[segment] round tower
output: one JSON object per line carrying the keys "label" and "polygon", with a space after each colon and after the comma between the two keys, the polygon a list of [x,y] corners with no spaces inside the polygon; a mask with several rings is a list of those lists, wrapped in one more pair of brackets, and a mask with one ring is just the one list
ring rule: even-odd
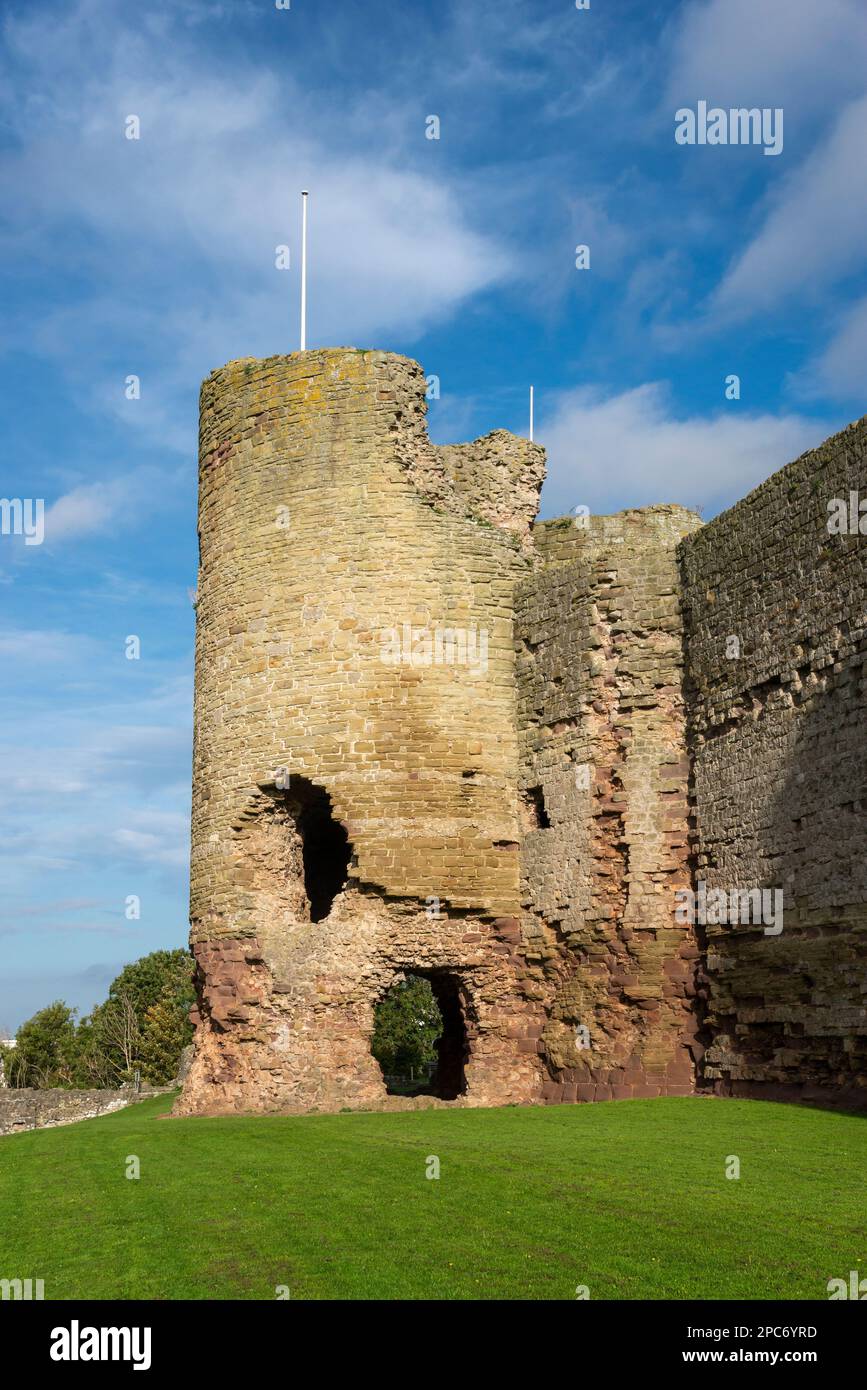
{"label": "round tower", "polygon": [[471,1105],[538,1100],[543,1079],[533,1043],[543,1025],[521,985],[517,736],[515,718],[514,586],[531,565],[529,535],[543,470],[543,450],[500,431],[470,445],[437,449],[426,437],[425,377],[417,363],[390,354],[339,349],[233,362],[211,375],[202,387],[191,901],[191,939],[198,966],[199,1000],[194,1059],[178,1109],[182,1112],[363,1108],[388,1103],[382,1073],[370,1050],[375,1005],[406,971],[428,977],[444,1018],[437,1088],[442,1099]]}

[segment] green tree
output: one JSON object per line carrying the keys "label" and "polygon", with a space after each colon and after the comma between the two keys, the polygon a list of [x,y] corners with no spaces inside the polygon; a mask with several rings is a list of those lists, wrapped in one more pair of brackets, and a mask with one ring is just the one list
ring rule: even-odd
{"label": "green tree", "polygon": [[114,1087],[132,1081],[137,1070],[151,1084],[166,1084],[176,1076],[182,1050],[193,1037],[188,1015],[195,998],[193,983],[194,962],[188,950],[159,950],[124,967],[109,988],[108,998],[76,1026],[75,1012],[61,1000],[38,1012],[18,1029],[15,1048],[3,1048],[1,1053],[8,1085],[18,1087]]}
{"label": "green tree", "polygon": [[442,1017],[428,979],[414,975],[408,975],[387,993],[376,1008],[374,1033],[371,1044],[371,1051],[385,1073],[408,1077],[412,1073],[418,1074],[425,1065],[436,1061],[437,1055],[434,1044],[443,1031]]}
{"label": "green tree", "polygon": [[93,1078],[90,1084],[109,1086],[131,1081],[138,1069],[143,1079],[153,1084],[167,1084],[176,1075],[182,1050],[193,1037],[188,1015],[195,998],[192,980],[194,963],[189,951],[179,949],[174,951],[160,950],[126,966],[111,984],[107,1000],[92,1011],[85,1023],[88,1029],[87,1046],[82,1048],[82,1061]]}
{"label": "green tree", "polygon": [[156,951],[126,966],[109,987],[109,1001],[129,1002],[134,1010],[140,1031],[144,1031],[148,1011],[168,991],[189,1008],[195,1000],[192,982],[194,962],[190,952],[184,949]]}
{"label": "green tree", "polygon": [[192,1039],[193,1029],[189,1019],[189,1010],[192,1000],[172,987],[167,987],[147,1012],[141,1037],[140,1050],[143,1078],[152,1085],[167,1085],[176,1077],[182,1051]]}
{"label": "green tree", "polygon": [[20,1087],[48,1088],[53,1087],[73,1087],[76,1083],[77,1057],[75,1011],[59,1000],[38,1012],[18,1029],[15,1048],[6,1050],[7,1065],[6,1074],[10,1085]]}
{"label": "green tree", "polygon": [[16,1048],[0,1042],[0,1083],[10,1087],[19,1085],[16,1078],[17,1069],[15,1063]]}
{"label": "green tree", "polygon": [[76,1086],[83,1088],[111,1088],[117,1085],[118,1077],[109,1052],[104,1044],[99,1025],[99,1013],[102,1006],[97,1006],[90,1015],[81,1020],[76,1033],[77,1057]]}
{"label": "green tree", "polygon": [[130,994],[125,992],[116,992],[103,1004],[96,1006],[80,1028],[79,1067],[87,1070],[90,1085],[115,1087],[132,1081],[138,1067],[142,1032],[134,1003]]}

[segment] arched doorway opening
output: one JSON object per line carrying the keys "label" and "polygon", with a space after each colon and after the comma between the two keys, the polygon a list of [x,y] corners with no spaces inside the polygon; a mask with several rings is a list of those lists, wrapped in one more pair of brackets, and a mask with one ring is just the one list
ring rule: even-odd
{"label": "arched doorway opening", "polygon": [[465,995],[458,977],[448,971],[407,971],[387,991],[376,1007],[371,1049],[382,1070],[388,1093],[400,1095],[432,1095],[444,1100],[454,1100],[466,1091],[465,1069],[469,1054]]}

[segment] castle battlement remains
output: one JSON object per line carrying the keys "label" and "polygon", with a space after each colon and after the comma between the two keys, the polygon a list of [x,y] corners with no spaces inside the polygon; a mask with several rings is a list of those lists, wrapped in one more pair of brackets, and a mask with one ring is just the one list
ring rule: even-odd
{"label": "castle battlement remains", "polygon": [[865,663],[866,535],[828,531],[829,503],[867,492],[867,419],[803,456],[710,523],[673,504],[535,524],[544,450],[501,430],[466,445],[433,446],[426,435],[425,377],[418,363],[388,353],[335,349],[229,363],[202,385],[191,912],[199,991],[194,1059],[177,1108],[182,1113],[365,1109],[421,1103],[390,1096],[370,1046],[376,1003],[407,972],[428,978],[444,1019],[432,1104],[492,1105],[684,1094],[697,1090],[867,1103],[867,761]]}

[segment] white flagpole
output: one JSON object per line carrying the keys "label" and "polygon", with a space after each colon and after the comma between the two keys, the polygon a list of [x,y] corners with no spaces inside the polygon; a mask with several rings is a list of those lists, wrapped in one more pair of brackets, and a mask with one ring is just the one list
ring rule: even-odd
{"label": "white flagpole", "polygon": [[534,387],[531,385],[529,389],[529,438],[531,442],[534,440]]}
{"label": "white flagpole", "polygon": [[301,351],[305,351],[307,346],[307,207],[308,191],[302,191],[302,250],[301,273],[301,314],[300,347]]}

